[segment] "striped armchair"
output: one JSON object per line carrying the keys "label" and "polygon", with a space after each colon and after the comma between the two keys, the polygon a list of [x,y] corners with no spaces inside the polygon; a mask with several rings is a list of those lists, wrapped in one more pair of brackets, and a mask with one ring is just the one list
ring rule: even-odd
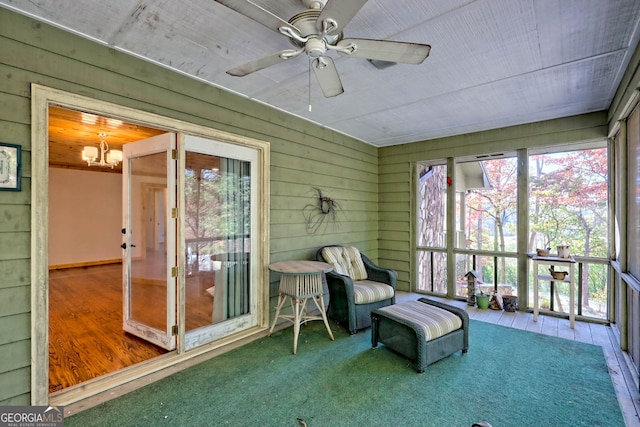
{"label": "striped armchair", "polygon": [[395,304],[395,291],[397,279],[397,274],[395,270],[379,267],[354,247],[332,245],[320,248],[316,254],[316,259],[333,265],[333,271],[326,274],[330,297],[328,312],[328,316],[347,329],[350,334],[355,334],[357,331],[371,326],[371,312],[376,309],[393,304]]}

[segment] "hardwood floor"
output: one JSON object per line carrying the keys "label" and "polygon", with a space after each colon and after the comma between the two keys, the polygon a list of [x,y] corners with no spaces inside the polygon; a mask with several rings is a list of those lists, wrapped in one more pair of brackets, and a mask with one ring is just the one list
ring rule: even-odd
{"label": "hardwood floor", "polygon": [[122,329],[122,269],[120,263],[102,266],[77,268],[51,271],[49,279],[49,392],[52,393],[152,358],[165,353],[166,351],[130,334],[125,333]]}
{"label": "hardwood floor", "polygon": [[[613,332],[610,327],[605,325],[578,321],[575,322],[575,329],[570,328],[569,320],[555,317],[542,315],[538,317],[538,321],[534,322],[532,313],[518,311],[514,313],[487,309],[480,309],[467,305],[466,301],[451,300],[429,296],[430,298],[463,308],[467,311],[471,319],[558,337],[601,346],[606,358],[612,380],[626,423],[628,427],[640,427],[640,394],[628,365],[626,357],[617,346]],[[416,299],[425,295],[398,292],[396,302]]]}
{"label": "hardwood floor", "polygon": [[[168,351],[123,331],[122,274],[121,263],[97,266],[52,270],[49,276],[49,393],[53,393],[136,364],[166,353]],[[186,291],[186,329],[190,330],[212,323],[213,298],[206,290],[212,286],[212,276],[208,275],[206,281],[194,276],[187,279]],[[152,278],[142,284],[138,281],[133,298],[133,317],[148,324],[157,323],[166,317],[166,289]]]}

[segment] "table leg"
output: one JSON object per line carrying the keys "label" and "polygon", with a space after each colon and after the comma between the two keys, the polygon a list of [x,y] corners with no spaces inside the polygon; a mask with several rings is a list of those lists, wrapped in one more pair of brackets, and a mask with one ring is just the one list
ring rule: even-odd
{"label": "table leg", "polygon": [[569,282],[570,288],[570,306],[569,310],[570,322],[570,327],[575,330],[575,290],[574,269],[574,265],[572,262],[569,267],[570,269],[570,278]]}
{"label": "table leg", "polygon": [[269,336],[271,335],[278,319],[280,311],[285,301],[286,297],[286,295],[282,294],[279,295],[279,300],[277,305],[274,319],[271,327],[269,331]]}
{"label": "table leg", "polygon": [[291,298],[291,302],[293,314],[294,339],[293,348],[293,354],[297,354],[297,348],[298,340],[300,329],[300,325],[303,319],[302,313],[306,305],[306,299],[300,300],[296,298]]}
{"label": "table leg", "polygon": [[328,323],[328,320],[325,313],[323,295],[321,294],[319,295],[318,295],[313,298],[314,302],[321,313],[322,319],[325,325],[331,340],[335,340],[332,332]]}

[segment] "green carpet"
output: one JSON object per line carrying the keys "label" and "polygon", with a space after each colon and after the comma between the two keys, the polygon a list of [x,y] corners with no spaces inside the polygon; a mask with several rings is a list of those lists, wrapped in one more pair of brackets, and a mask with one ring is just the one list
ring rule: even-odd
{"label": "green carpet", "polygon": [[483,420],[495,426],[625,426],[601,347],[471,320],[470,349],[464,356],[459,352],[428,367],[424,374],[417,374],[405,359],[381,345],[376,350],[370,347],[370,329],[350,337],[343,329],[332,324],[336,341],[330,341],[322,322],[313,322],[302,328],[297,355],[292,355],[292,328],[254,342],[116,399],[67,418],[65,426],[300,426],[296,418],[302,419],[310,426],[417,426],[470,427],[472,423]]}

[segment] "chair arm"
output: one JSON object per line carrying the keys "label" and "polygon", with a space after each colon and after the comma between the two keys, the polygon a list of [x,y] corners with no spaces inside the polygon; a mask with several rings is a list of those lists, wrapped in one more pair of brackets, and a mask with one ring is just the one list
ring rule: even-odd
{"label": "chair arm", "polygon": [[329,289],[330,297],[328,315],[346,328],[347,328],[350,334],[355,334],[358,328],[357,317],[357,311],[355,303],[354,286],[353,280],[349,277],[333,272],[326,272],[326,277]]}
{"label": "chair arm", "polygon": [[375,281],[387,284],[391,286],[395,291],[397,282],[397,272],[394,270],[381,267],[374,264],[368,257],[361,253],[361,256],[364,264],[367,271],[367,275],[369,280]]}
{"label": "chair arm", "polygon": [[331,293],[340,293],[344,292],[344,297],[346,297],[350,305],[355,305],[354,292],[354,283],[352,279],[348,276],[343,275],[339,274],[334,271],[329,272],[325,273],[326,277],[329,287]]}

